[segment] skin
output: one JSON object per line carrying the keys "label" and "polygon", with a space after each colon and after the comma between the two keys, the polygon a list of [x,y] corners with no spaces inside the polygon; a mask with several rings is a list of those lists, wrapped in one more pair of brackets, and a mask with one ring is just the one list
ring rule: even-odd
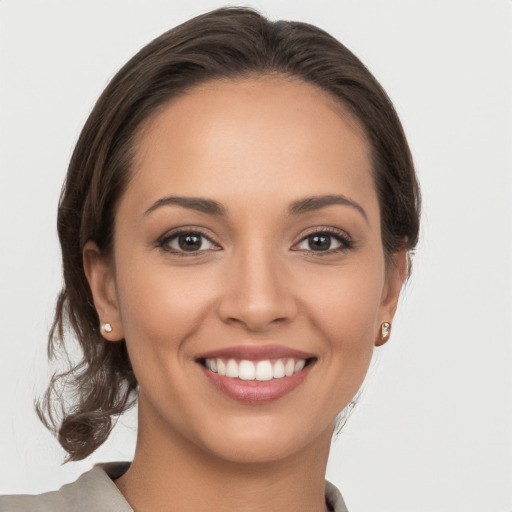
{"label": "skin", "polygon": [[[258,78],[208,83],[167,104],[141,131],[134,166],[134,176],[120,202],[116,216],[113,255],[105,258],[92,241],[84,248],[84,264],[100,320],[112,324],[113,331],[103,335],[112,342],[125,338],[139,386],[139,428],[136,452],[131,468],[116,483],[135,510],[274,510],[325,510],[324,476],[335,418],[357,391],[364,379],[375,345],[382,344],[380,325],[392,321],[405,275],[405,250],[394,255],[392,265],[386,267],[381,238],[379,205],[372,176],[369,147],[360,125],[326,94],[310,84],[278,78]],[[278,400],[256,404],[234,401],[213,388],[195,359],[200,352],[244,344],[282,345],[314,354],[317,360],[299,387]],[[226,215],[216,215],[170,204],[150,209],[160,199],[171,195],[213,199],[223,206]],[[182,226],[205,234],[200,250],[179,256],[177,238],[161,243],[164,234]],[[359,205],[333,204],[298,214],[289,214],[290,204],[306,197],[340,194]],[[328,230],[351,238],[350,247],[332,237],[329,251],[315,250],[307,236]]]}

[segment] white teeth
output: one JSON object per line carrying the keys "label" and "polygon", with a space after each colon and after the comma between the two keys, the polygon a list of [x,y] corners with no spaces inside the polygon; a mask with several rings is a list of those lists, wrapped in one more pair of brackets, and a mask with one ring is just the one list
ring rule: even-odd
{"label": "white teeth", "polygon": [[293,375],[295,367],[295,363],[293,359],[290,359],[286,362],[285,367],[285,375],[288,376],[289,376]]}
{"label": "white teeth", "polygon": [[206,364],[207,368],[214,372],[217,372],[217,367],[216,360],[214,359],[208,359],[210,360],[206,360]]}
{"label": "white teeth", "polygon": [[285,376],[285,369],[284,364],[282,360],[278,360],[273,366],[273,378],[281,378]]}
{"label": "white teeth", "polygon": [[226,376],[232,378],[238,378],[239,376],[239,370],[238,365],[234,359],[230,359],[227,364],[226,367]]}
{"label": "white teeth", "polygon": [[295,365],[294,368],[294,373],[296,373],[300,371],[304,368],[305,364],[305,360],[298,360]]}
{"label": "white teeth", "polygon": [[242,380],[248,380],[267,381],[291,376],[295,373],[299,372],[306,366],[306,360],[302,359],[296,360],[292,358],[282,359],[276,359],[273,364],[270,360],[263,360],[256,362],[248,360],[242,360],[238,362],[234,359],[230,359],[226,362],[220,358],[215,359],[205,359],[205,366],[214,373],[232,378],[238,378]]}
{"label": "white teeth", "polygon": [[273,379],[273,370],[271,362],[267,360],[259,361],[256,366],[256,380],[261,381],[267,381]]}
{"label": "white teeth", "polygon": [[[217,373],[220,375],[225,376],[226,374],[226,366],[225,364],[221,359],[217,359],[216,363],[217,367]],[[213,368],[212,371],[214,371]]]}
{"label": "white teeth", "polygon": [[242,380],[254,380],[255,378],[256,369],[254,363],[248,360],[241,360],[238,367],[239,378]]}

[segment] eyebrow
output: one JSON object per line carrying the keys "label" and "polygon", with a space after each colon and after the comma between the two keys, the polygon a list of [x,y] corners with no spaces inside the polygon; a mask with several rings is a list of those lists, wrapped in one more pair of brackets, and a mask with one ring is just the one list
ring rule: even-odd
{"label": "eyebrow", "polygon": [[175,205],[194,210],[204,213],[216,215],[226,215],[226,209],[219,202],[209,199],[192,197],[168,196],[158,200],[145,211],[144,215],[147,215],[157,209],[164,206]]}
{"label": "eyebrow", "polygon": [[[226,215],[227,211],[225,207],[217,201],[209,199],[197,197],[167,196],[159,199],[148,208],[143,215],[147,215],[155,210],[164,206],[170,206],[174,205],[208,214],[222,216]],[[342,195],[323,195],[321,196],[313,196],[295,201],[289,206],[289,213],[293,215],[297,215],[321,209],[328,206],[335,205],[349,206],[358,211],[368,223],[368,218],[364,209],[356,202]]]}
{"label": "eyebrow", "polygon": [[321,209],[328,206],[335,205],[340,205],[352,207],[360,213],[367,222],[368,222],[367,214],[361,205],[345,196],[341,195],[323,195],[321,196],[312,196],[293,202],[290,206],[289,211],[291,215],[296,215]]}

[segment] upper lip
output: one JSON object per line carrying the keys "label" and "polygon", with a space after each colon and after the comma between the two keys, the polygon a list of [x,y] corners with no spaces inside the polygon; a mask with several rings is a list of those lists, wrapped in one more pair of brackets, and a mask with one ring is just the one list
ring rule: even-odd
{"label": "upper lip", "polygon": [[309,353],[284,346],[276,345],[237,345],[218,349],[202,353],[196,356],[196,360],[220,358],[247,360],[260,360],[286,358],[303,359],[315,358],[314,354]]}

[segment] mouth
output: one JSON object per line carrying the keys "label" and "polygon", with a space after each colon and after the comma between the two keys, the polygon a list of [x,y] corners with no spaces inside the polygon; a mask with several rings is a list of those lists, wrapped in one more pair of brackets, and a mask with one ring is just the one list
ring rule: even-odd
{"label": "mouth", "polygon": [[199,361],[205,368],[216,374],[230,378],[235,378],[246,381],[267,381],[289,377],[302,371],[308,365],[314,363],[314,358],[301,359],[291,358],[266,359],[256,361],[245,359],[239,360],[235,359],[211,358],[206,358]]}
{"label": "mouth", "polygon": [[275,346],[260,347],[246,346],[240,346],[211,352],[203,354],[196,358],[196,362],[200,365],[204,374],[217,390],[232,399],[244,402],[266,402],[278,399],[294,390],[302,383],[317,360],[315,356],[303,352]]}

